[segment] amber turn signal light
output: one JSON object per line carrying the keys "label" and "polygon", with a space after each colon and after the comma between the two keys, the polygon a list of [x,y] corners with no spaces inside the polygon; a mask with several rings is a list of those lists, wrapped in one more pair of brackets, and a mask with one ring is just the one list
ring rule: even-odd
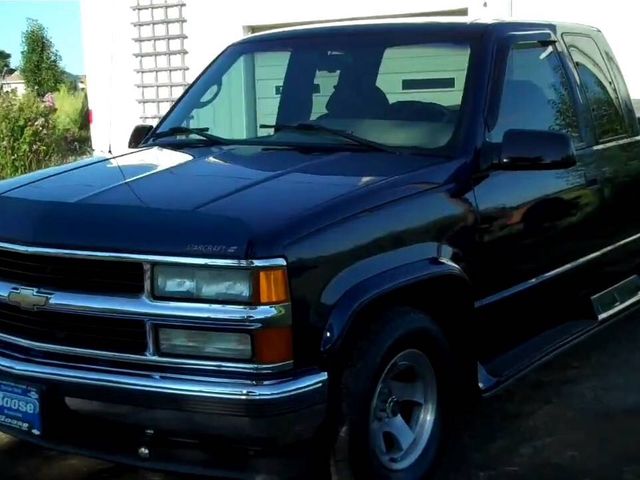
{"label": "amber turn signal light", "polygon": [[257,303],[262,305],[269,304],[275,304],[284,303],[289,300],[289,290],[286,269],[274,269],[262,270],[258,272],[257,285],[257,292],[258,294]]}
{"label": "amber turn signal light", "polygon": [[277,364],[287,362],[293,360],[292,331],[290,326],[282,327],[269,327],[257,330],[253,334],[254,353],[255,361],[260,364]]}

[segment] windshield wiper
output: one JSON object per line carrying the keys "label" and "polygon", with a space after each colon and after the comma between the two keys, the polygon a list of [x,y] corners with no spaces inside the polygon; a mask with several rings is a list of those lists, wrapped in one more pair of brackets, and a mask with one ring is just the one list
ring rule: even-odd
{"label": "windshield wiper", "polygon": [[287,130],[305,132],[312,132],[327,133],[350,141],[357,145],[366,147],[371,150],[380,151],[397,154],[399,151],[383,144],[357,136],[349,132],[324,126],[324,125],[312,123],[306,123],[291,124],[276,124],[272,125],[264,124],[260,125],[260,128],[273,128],[275,132],[283,130]]}
{"label": "windshield wiper", "polygon": [[150,140],[156,139],[160,139],[180,135],[195,135],[207,140],[210,144],[221,145],[228,144],[228,141],[221,137],[207,133],[209,128],[205,127],[199,128],[192,128],[181,126],[175,126],[177,127],[172,127],[166,130],[156,132],[150,136]]}

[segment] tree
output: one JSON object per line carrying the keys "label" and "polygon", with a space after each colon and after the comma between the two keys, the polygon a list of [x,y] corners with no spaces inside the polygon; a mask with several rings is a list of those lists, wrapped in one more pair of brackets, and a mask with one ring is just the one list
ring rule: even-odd
{"label": "tree", "polygon": [[0,50],[0,75],[7,69],[11,66],[10,65],[11,54],[3,50]]}
{"label": "tree", "polygon": [[48,93],[55,92],[64,80],[63,70],[60,65],[61,58],[52,41],[49,37],[46,29],[39,21],[32,19],[27,19],[27,28],[22,35],[22,62],[20,70],[27,89],[42,97]]}

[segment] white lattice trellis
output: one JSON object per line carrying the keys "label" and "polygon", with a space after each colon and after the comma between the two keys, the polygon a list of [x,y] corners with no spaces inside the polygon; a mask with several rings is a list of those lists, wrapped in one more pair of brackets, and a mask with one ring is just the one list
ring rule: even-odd
{"label": "white lattice trellis", "polygon": [[132,9],[135,15],[134,25],[137,35],[133,40],[138,44],[136,53],[138,82],[136,86],[139,92],[137,100],[140,106],[140,121],[145,122],[155,122],[166,112],[187,86],[186,75],[188,68],[186,64],[187,51],[185,45],[184,24],[186,20],[184,16],[185,0],[136,0]]}

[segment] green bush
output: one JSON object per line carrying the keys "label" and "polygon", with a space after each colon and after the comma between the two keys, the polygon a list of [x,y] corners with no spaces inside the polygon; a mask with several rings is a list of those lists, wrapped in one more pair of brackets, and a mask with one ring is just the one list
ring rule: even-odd
{"label": "green bush", "polygon": [[38,98],[34,94],[28,93],[21,97],[12,92],[0,93],[0,178],[4,178],[19,175],[60,163],[63,158],[59,133],[54,120],[54,109],[46,105]]}
{"label": "green bush", "polygon": [[75,91],[64,85],[54,96],[56,112],[54,117],[57,131],[62,144],[61,148],[67,152],[68,156],[76,157],[90,152],[90,133],[88,119],[88,106],[85,92],[81,91]]}
{"label": "green bush", "polygon": [[0,179],[22,174],[75,159],[91,152],[90,134],[86,93],[63,87],[54,97],[54,106],[48,105],[32,93],[28,93],[21,97],[12,92],[0,93]]}

